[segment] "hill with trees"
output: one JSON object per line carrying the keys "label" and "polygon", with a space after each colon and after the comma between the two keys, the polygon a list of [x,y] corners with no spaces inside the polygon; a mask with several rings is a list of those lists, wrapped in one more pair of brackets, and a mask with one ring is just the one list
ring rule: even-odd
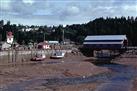
{"label": "hill with trees", "polygon": [[[137,46],[137,17],[123,17],[117,18],[119,17],[111,18],[109,17],[105,18],[101,17],[87,23],[83,24],[78,24],[68,25],[65,27],[61,26],[63,25],[49,27],[45,25],[46,26],[38,26],[30,25],[32,26],[17,24],[19,25],[14,24],[10,24],[10,21],[8,21],[5,25],[3,20],[0,21],[0,41],[5,41],[6,39],[6,33],[9,31],[13,32],[15,40],[16,41],[20,44],[27,44],[30,42],[40,42],[46,40],[57,40],[61,42],[62,41],[65,39],[67,39],[76,43],[81,44],[86,36],[89,35],[120,35],[122,34],[127,35],[129,41],[129,45],[136,46]],[[64,38],[63,36],[64,34]]]}

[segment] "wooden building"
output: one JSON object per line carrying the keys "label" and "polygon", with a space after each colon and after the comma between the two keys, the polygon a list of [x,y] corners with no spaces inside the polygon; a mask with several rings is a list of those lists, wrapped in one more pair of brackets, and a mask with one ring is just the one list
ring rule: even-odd
{"label": "wooden building", "polygon": [[87,36],[85,39],[83,45],[84,43],[84,47],[85,47],[96,50],[97,49],[113,49],[111,50],[116,49],[120,49],[124,48],[128,45],[128,41],[126,35],[96,35],[94,36]]}
{"label": "wooden building", "polygon": [[88,53],[90,56],[91,54],[95,57],[109,57],[119,54],[125,50],[128,44],[128,41],[126,35],[96,35],[92,36],[87,36],[84,41],[83,45],[84,45],[85,50],[86,50],[90,51]]}

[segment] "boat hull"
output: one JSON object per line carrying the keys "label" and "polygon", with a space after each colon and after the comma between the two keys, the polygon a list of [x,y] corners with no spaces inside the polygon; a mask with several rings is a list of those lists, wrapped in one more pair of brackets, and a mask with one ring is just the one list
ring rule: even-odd
{"label": "boat hull", "polygon": [[36,58],[31,58],[31,61],[44,61],[46,59],[44,58],[40,58],[34,57]]}
{"label": "boat hull", "polygon": [[65,53],[60,54],[62,55],[53,55],[49,58],[56,59],[60,59],[64,57],[65,55]]}

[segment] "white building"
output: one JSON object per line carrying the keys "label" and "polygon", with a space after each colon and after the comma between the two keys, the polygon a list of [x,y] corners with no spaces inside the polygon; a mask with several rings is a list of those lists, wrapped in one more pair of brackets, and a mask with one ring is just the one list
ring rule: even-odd
{"label": "white building", "polygon": [[14,40],[14,36],[13,36],[12,32],[8,32],[7,35],[7,43],[12,44]]}
{"label": "white building", "polygon": [[11,47],[11,44],[9,44],[6,42],[1,42],[0,45],[0,50],[5,50]]}

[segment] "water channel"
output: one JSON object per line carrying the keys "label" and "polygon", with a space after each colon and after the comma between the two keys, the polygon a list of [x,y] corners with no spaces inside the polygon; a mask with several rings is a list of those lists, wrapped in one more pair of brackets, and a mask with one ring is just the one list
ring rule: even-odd
{"label": "water channel", "polygon": [[134,68],[130,66],[118,64],[110,63],[112,64],[102,64],[97,66],[106,67],[111,70],[111,73],[104,73],[92,76],[86,77],[82,78],[84,77],[75,77],[59,78],[51,78],[47,79],[43,78],[40,79],[34,78],[30,80],[25,81],[18,83],[12,84],[8,86],[6,87],[8,88],[3,88],[2,91],[25,91],[25,88],[28,86],[33,84],[34,83],[38,83],[47,87],[50,86],[54,85],[55,86],[59,86],[74,85],[79,84],[92,83],[98,81],[102,82],[101,85],[97,86],[96,90],[94,91],[129,91],[131,89],[132,85],[132,81],[136,76],[137,78],[137,70]]}

